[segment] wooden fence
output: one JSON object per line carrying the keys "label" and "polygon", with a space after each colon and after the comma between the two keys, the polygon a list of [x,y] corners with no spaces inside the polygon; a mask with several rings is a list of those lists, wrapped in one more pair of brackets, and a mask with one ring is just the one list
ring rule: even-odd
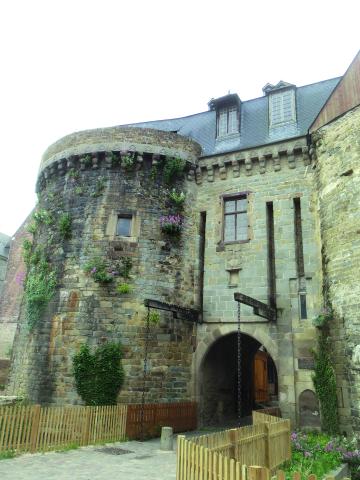
{"label": "wooden fence", "polygon": [[278,418],[270,423],[267,419],[267,415],[263,415],[263,422],[260,424],[261,414],[256,412],[255,418],[258,423],[254,425],[187,439],[183,436],[178,436],[177,480],[208,479],[225,480],[244,479],[243,465],[259,465],[273,470],[285,461],[291,458],[290,433],[290,421]]}
{"label": "wooden fence", "polygon": [[126,427],[127,405],[88,407],[81,406],[77,407],[41,407],[37,405],[31,406],[10,406],[0,407],[0,451],[9,450],[37,452],[54,449],[71,444],[86,445],[101,442],[119,441],[125,437]]}
{"label": "wooden fence", "polygon": [[[143,417],[144,425],[144,437],[146,438],[160,435],[161,427],[166,426],[172,427],[174,432],[182,432],[197,429],[197,404],[194,402],[179,402],[176,403],[145,404]],[[130,439],[137,439],[141,438],[142,404],[129,404],[128,408],[126,432],[126,437]]]}

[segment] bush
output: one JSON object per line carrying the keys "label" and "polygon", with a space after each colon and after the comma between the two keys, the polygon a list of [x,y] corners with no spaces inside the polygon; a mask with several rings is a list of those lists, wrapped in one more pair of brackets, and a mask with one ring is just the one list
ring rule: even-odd
{"label": "bush", "polygon": [[78,353],[73,357],[73,364],[76,387],[78,393],[86,405],[113,405],[117,403],[117,396],[123,384],[124,378],[124,373],[121,362],[122,354],[121,344],[109,342],[97,347],[94,353],[91,353],[88,345],[83,345]]}

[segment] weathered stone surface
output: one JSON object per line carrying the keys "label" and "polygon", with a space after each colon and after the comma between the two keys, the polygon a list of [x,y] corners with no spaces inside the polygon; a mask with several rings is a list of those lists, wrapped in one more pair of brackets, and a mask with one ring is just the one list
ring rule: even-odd
{"label": "weathered stone surface", "polygon": [[[319,200],[325,286],[327,299],[335,314],[335,321],[330,327],[334,347],[334,359],[337,376],[342,380],[338,382],[338,394],[340,411],[341,431],[348,431],[352,427],[356,430],[360,430],[360,419],[358,409],[360,402],[360,381],[359,381],[356,349],[360,342],[360,230],[359,215],[360,175],[360,108],[356,108],[337,120],[322,128],[315,136],[317,161],[316,172]],[[349,418],[349,411],[345,406],[345,397],[348,397],[353,411],[352,419]]]}

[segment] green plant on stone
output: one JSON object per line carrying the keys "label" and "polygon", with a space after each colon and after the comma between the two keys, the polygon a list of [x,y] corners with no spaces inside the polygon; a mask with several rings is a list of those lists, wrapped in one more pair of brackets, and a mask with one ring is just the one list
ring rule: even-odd
{"label": "green plant on stone", "polygon": [[28,265],[30,261],[32,253],[33,245],[33,243],[28,239],[24,239],[22,245],[22,253],[25,264]]}
{"label": "green plant on stone", "polygon": [[183,173],[186,165],[186,161],[180,158],[174,157],[166,157],[166,160],[164,164],[163,171],[163,178],[165,183],[168,184],[174,183]]}
{"label": "green plant on stone", "polygon": [[120,162],[120,158],[118,153],[112,151],[110,154],[111,162],[112,165],[114,166],[119,164]]}
{"label": "green plant on stone", "polygon": [[68,172],[68,177],[74,180],[80,179],[79,178],[80,176],[80,172],[77,170],[73,168],[71,168]]}
{"label": "green plant on stone", "polygon": [[48,225],[52,225],[54,222],[53,218],[51,214],[51,213],[46,210],[37,210],[33,215],[33,219],[37,227],[42,224]]}
{"label": "green plant on stone", "polygon": [[24,290],[26,310],[26,316],[30,331],[36,325],[40,318],[48,303],[54,295],[57,283],[56,278],[56,272],[52,270],[51,266],[45,257],[44,253],[38,249],[31,255],[28,265],[28,269],[24,285]]}
{"label": "green plant on stone", "polygon": [[97,197],[101,196],[105,188],[106,183],[104,177],[99,177],[96,182],[94,191],[91,194],[92,197]]}
{"label": "green plant on stone", "polygon": [[84,164],[87,168],[88,167],[92,165],[92,156],[90,154],[86,154],[83,158],[84,162]]}
{"label": "green plant on stone", "polygon": [[339,424],[337,398],[336,376],[332,362],[332,357],[329,333],[327,324],[329,320],[328,318],[323,327],[319,331],[317,349],[313,351],[315,362],[314,374],[312,378],[315,390],[320,402],[322,430],[330,434],[337,434],[339,429]]}
{"label": "green plant on stone", "polygon": [[70,239],[72,234],[72,221],[71,217],[69,213],[62,213],[59,219],[58,226],[60,235],[64,240],[66,239]]}
{"label": "green plant on stone", "polygon": [[30,224],[27,227],[27,231],[32,234],[35,235],[37,231],[37,227],[35,223],[34,222]]}
{"label": "green plant on stone", "polygon": [[73,359],[73,368],[77,392],[84,401],[86,405],[112,405],[117,403],[117,396],[122,386],[124,379],[124,373],[121,362],[122,356],[122,349],[120,343],[107,342],[97,347],[92,354],[88,345],[83,345]]}
{"label": "green plant on stone", "polygon": [[122,256],[120,259],[121,264],[118,266],[118,270],[119,276],[123,277],[125,279],[129,279],[130,277],[130,273],[132,269],[133,265],[132,259],[129,257]]}
{"label": "green plant on stone", "polygon": [[118,275],[118,272],[114,266],[114,268],[108,267],[105,261],[100,258],[96,257],[86,263],[84,267],[84,271],[92,277],[95,282],[102,284],[108,284],[114,281],[114,277]]}
{"label": "green plant on stone", "polygon": [[81,186],[77,185],[79,186],[76,186],[74,190],[75,192],[75,194],[80,195],[81,195],[85,192],[85,188]]}
{"label": "green plant on stone", "polygon": [[121,283],[116,287],[116,291],[120,294],[126,294],[131,293],[132,289],[131,285],[130,285],[127,283]]}
{"label": "green plant on stone", "polygon": [[183,208],[186,197],[185,193],[183,192],[178,192],[174,187],[169,193],[169,199],[175,207],[179,210]]}
{"label": "green plant on stone", "polygon": [[133,167],[135,160],[135,153],[133,152],[129,152],[121,154],[121,163],[123,167],[127,170],[129,170]]}
{"label": "green plant on stone", "polygon": [[160,314],[157,312],[150,312],[149,315],[149,323],[150,323],[154,325],[158,325],[160,321]]}
{"label": "green plant on stone", "polygon": [[68,213],[62,213],[59,218],[58,223],[58,227],[60,235],[63,239],[67,239],[71,238],[72,230],[72,222],[71,215]]}

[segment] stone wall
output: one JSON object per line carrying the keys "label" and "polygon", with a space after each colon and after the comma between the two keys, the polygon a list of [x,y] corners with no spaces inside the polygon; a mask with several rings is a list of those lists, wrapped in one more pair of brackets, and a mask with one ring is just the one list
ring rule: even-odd
{"label": "stone wall", "polygon": [[0,233],[0,296],[1,294],[6,274],[8,259],[9,250],[9,246],[11,239],[11,238],[4,234]]}
{"label": "stone wall", "polygon": [[[261,318],[253,315],[250,307],[241,306],[242,331],[254,338],[264,345],[275,362],[278,372],[280,405],[285,416],[296,422],[298,399],[303,390],[312,389],[311,370],[302,368],[299,359],[311,360],[310,350],[314,345],[315,331],[311,321],[322,306],[321,287],[320,235],[317,219],[314,177],[309,161],[305,139],[297,142],[288,142],[257,150],[201,159],[197,171],[198,192],[197,211],[206,211],[206,237],[204,291],[204,323],[198,327],[198,343],[193,363],[196,397],[201,402],[202,394],[202,370],[207,353],[217,339],[237,330],[237,304],[234,300],[234,292],[240,292],[268,304],[267,243],[266,228],[266,202],[273,202],[274,214],[275,259],[278,318],[276,323],[264,324]],[[248,241],[227,244],[223,242],[223,195],[247,191],[248,205]],[[302,225],[305,275],[303,279],[298,279],[295,256],[294,197],[299,197],[301,201]],[[299,307],[299,289],[306,289],[307,307],[307,319],[300,320]]]}
{"label": "stone wall", "polygon": [[331,328],[334,357],[336,368],[341,431],[360,430],[360,384],[359,380],[360,360],[360,232],[359,216],[360,174],[360,108],[358,108],[324,127],[313,136],[316,156],[316,174],[318,185],[321,228],[323,247],[323,260],[325,276],[324,286],[326,295],[335,315]]}
{"label": "stone wall", "polygon": [[[29,332],[23,309],[15,342],[11,375],[8,393],[20,394],[40,403],[80,403],[75,391],[72,370],[72,356],[84,342],[93,347],[106,340],[122,341],[124,354],[125,383],[119,401],[141,401],[146,311],[143,301],[148,298],[195,308],[198,295],[195,283],[197,226],[195,222],[195,184],[191,163],[187,167],[188,172],[173,185],[186,193],[186,220],[183,233],[178,240],[161,232],[159,220],[160,216],[172,212],[168,191],[162,180],[162,165],[168,160],[160,154],[132,151],[133,162],[129,166],[124,164],[125,152],[94,152],[89,156],[67,158],[60,152],[59,159],[44,167],[38,182],[40,200],[38,210],[45,210],[51,214],[54,223],[40,227],[34,238],[35,245],[45,244],[52,237],[57,246],[52,253],[52,264],[57,272],[58,289],[40,322]],[[150,370],[146,386],[146,401],[173,401],[189,399],[190,369],[194,331],[193,322],[162,312],[159,325],[151,326],[148,363]],[[119,294],[115,287],[120,278],[105,286],[98,283],[84,270],[85,265],[97,258],[104,259],[113,270],[124,257],[131,259],[133,265],[130,275],[131,294]],[[195,158],[199,150],[199,145],[172,134],[154,132],[152,150],[160,150],[158,141],[174,146],[166,152],[176,155],[183,144],[188,149],[180,156]],[[115,234],[116,222],[118,214],[132,215],[133,227],[131,237],[120,237]],[[71,239],[62,240],[57,230],[59,215],[69,213],[72,223]],[[147,132],[148,144],[151,135]]]}

